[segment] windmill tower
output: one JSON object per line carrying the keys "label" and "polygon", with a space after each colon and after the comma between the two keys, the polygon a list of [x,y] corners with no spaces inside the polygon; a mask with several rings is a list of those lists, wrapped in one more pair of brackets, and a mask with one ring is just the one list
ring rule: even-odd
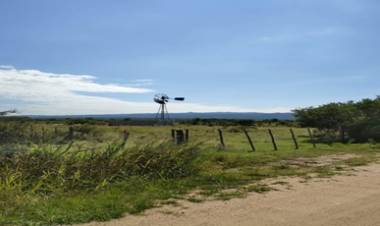
{"label": "windmill tower", "polygon": [[168,112],[167,105],[170,99],[172,99],[175,101],[184,101],[185,99],[184,97],[180,97],[170,98],[168,95],[164,94],[156,94],[154,97],[153,101],[159,104],[159,108],[157,113],[156,115],[156,119],[163,121],[170,119],[170,117]]}

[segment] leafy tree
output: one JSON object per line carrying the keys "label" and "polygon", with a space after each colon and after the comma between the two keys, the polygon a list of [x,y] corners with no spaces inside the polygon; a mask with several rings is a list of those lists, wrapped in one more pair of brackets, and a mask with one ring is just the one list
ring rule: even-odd
{"label": "leafy tree", "polygon": [[346,132],[348,132],[348,137],[357,141],[362,141],[370,139],[380,140],[380,95],[374,99],[364,99],[358,102],[351,101],[344,103],[330,103],[316,107],[312,107],[294,110],[296,120],[301,126],[318,128],[320,130],[325,134],[332,133],[336,134],[339,130],[341,140],[344,141],[346,137]]}

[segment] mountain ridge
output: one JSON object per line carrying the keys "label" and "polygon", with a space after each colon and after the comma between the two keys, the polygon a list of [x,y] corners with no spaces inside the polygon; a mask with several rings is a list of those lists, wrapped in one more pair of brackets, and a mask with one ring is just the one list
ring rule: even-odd
{"label": "mountain ridge", "polygon": [[[168,116],[172,119],[193,119],[197,118],[204,119],[240,119],[263,120],[273,119],[284,120],[293,120],[294,116],[292,112],[282,113],[271,113],[249,112],[187,112],[185,113],[172,113]],[[92,114],[80,115],[29,115],[28,117],[37,119],[52,118],[66,118],[79,119],[83,118],[106,119],[118,119],[122,118],[141,119],[154,119],[157,115],[154,113],[134,113],[132,114],[98,114],[90,115]]]}

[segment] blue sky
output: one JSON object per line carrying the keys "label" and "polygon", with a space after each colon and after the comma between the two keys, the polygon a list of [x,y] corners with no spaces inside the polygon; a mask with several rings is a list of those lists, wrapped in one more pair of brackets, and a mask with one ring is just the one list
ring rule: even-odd
{"label": "blue sky", "polygon": [[16,108],[23,114],[68,114],[154,112],[156,107],[152,100],[153,94],[163,92],[173,96],[186,96],[186,103],[171,103],[169,111],[181,112],[196,111],[238,111],[285,112],[298,107],[317,105],[332,101],[356,100],[367,97],[374,97],[380,94],[380,41],[380,0],[285,0],[247,1],[199,0],[186,1],[172,0],[133,1],[121,0],[106,1],[94,0],[68,0],[64,1],[48,0],[0,0],[0,109]]}

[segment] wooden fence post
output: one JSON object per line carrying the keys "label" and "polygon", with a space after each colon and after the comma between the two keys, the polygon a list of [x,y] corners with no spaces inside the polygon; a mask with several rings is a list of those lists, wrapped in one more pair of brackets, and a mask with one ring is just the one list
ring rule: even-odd
{"label": "wooden fence post", "polygon": [[268,129],[269,134],[271,138],[272,143],[275,151],[277,151],[278,150],[276,142],[271,129]]}
{"label": "wooden fence post", "polygon": [[41,131],[41,139],[42,143],[46,143],[46,130],[44,126],[42,126]]}
{"label": "wooden fence post", "polygon": [[68,138],[69,140],[73,140],[74,136],[74,128],[70,126],[69,129]]}
{"label": "wooden fence post", "polygon": [[189,131],[187,128],[185,131],[185,142],[188,142],[189,138]]}
{"label": "wooden fence post", "polygon": [[129,133],[127,130],[124,130],[123,133],[123,140],[124,144],[128,142],[127,141],[129,137],[130,134]]}
{"label": "wooden fence post", "polygon": [[30,126],[30,139],[34,139],[35,135],[34,137],[34,129],[32,123]]}
{"label": "wooden fence post", "polygon": [[313,134],[310,128],[307,128],[308,133],[310,138],[311,143],[312,143],[314,148],[316,148],[316,145]]}
{"label": "wooden fence post", "polygon": [[250,145],[253,152],[256,151],[255,147],[246,129],[243,129],[243,131]]}
{"label": "wooden fence post", "polygon": [[180,144],[184,143],[185,139],[185,135],[183,130],[176,130],[175,133],[175,144],[179,145]]}
{"label": "wooden fence post", "polygon": [[171,136],[174,143],[175,141],[175,131],[173,128],[171,131]]}
{"label": "wooden fence post", "polygon": [[299,150],[299,146],[294,132],[292,128],[290,128],[290,131],[292,139],[294,143],[296,151],[298,148]]}
{"label": "wooden fence post", "polygon": [[222,148],[225,148],[224,137],[223,138],[223,133],[221,129],[218,129],[218,130],[220,141]]}

